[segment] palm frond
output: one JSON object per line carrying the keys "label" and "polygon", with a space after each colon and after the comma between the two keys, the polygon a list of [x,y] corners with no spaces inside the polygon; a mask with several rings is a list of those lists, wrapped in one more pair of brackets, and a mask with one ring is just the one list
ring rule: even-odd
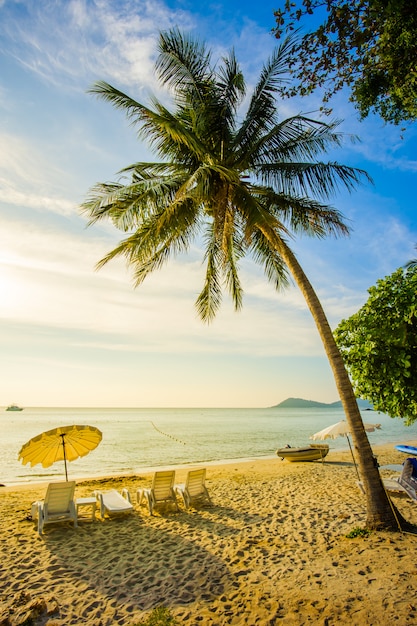
{"label": "palm frond", "polygon": [[130,172],[132,182],[126,184],[116,183],[109,184],[99,183],[92,188],[87,199],[81,206],[81,211],[89,216],[89,224],[106,219],[110,219],[118,229],[125,232],[133,230],[151,215],[160,212],[167,201],[173,201],[184,180],[184,173],[177,167],[170,167],[166,164],[154,166],[150,163],[143,165],[139,163],[130,166],[123,171]]}
{"label": "palm frond", "polygon": [[188,157],[193,153],[197,161],[205,157],[206,147],[196,132],[177,115],[173,114],[155,98],[152,98],[155,111],[148,109],[142,116],[142,125],[139,132],[140,136],[146,138],[150,146],[155,148],[162,157],[168,157],[180,159],[183,152],[186,152]]}
{"label": "palm frond", "polygon": [[277,291],[287,288],[289,284],[289,278],[288,269],[286,265],[270,239],[266,237],[262,231],[256,229],[251,239],[251,250],[253,255],[254,261],[263,267],[266,276]]}
{"label": "palm frond", "polygon": [[250,186],[249,197],[252,201],[249,211],[250,217],[244,216],[246,223],[251,229],[268,228],[275,230],[281,236],[287,239],[291,238],[294,234],[304,234],[317,237],[332,236],[336,237],[348,235],[350,231],[341,212],[328,205],[308,197],[299,197],[277,193],[272,187]]}
{"label": "palm frond", "polygon": [[[404,268],[408,270],[413,270],[417,268],[417,259],[410,259],[404,266]],[[415,247],[416,251],[417,249],[417,244]]]}
{"label": "palm frond", "polygon": [[281,163],[263,164],[256,168],[256,172],[263,184],[269,185],[284,195],[305,196],[313,196],[324,199],[330,198],[342,189],[352,192],[365,179],[369,181],[367,173],[363,170],[342,165],[335,162],[326,163],[320,162],[310,163],[287,162]]}
{"label": "palm frond", "polygon": [[261,72],[260,78],[254,90],[251,98],[246,116],[240,128],[236,138],[236,142],[241,148],[245,152],[249,150],[248,146],[258,141],[260,137],[272,127],[276,123],[277,111],[275,98],[275,94],[280,84],[285,81],[288,74],[288,57],[292,44],[292,38],[286,38],[281,45],[276,48],[270,58],[264,66]]}
{"label": "palm frond", "polygon": [[87,92],[95,95],[101,99],[110,103],[116,108],[124,111],[127,117],[132,124],[136,124],[144,119],[149,111],[147,107],[128,96],[121,91],[104,81],[96,81]]}
{"label": "palm frond", "polygon": [[204,321],[208,323],[213,320],[220,307],[222,299],[222,292],[220,276],[221,258],[221,252],[212,222],[211,222],[208,227],[204,238],[206,247],[205,255],[206,267],[205,281],[202,290],[197,299],[195,304],[199,317]]}
{"label": "palm frond", "polygon": [[218,68],[218,76],[216,84],[218,91],[217,97],[220,105],[218,118],[220,123],[223,120],[228,133],[234,130],[236,125],[236,113],[246,92],[245,81],[236,59],[234,51],[231,51],[228,57],[223,57],[223,65]]}
{"label": "palm frond", "polygon": [[337,120],[327,123],[300,115],[296,115],[277,124],[261,137],[256,147],[251,148],[255,159],[259,159],[259,162],[278,162],[308,160],[314,159],[319,155],[333,148],[340,147],[348,136],[353,142],[358,141],[357,137],[334,131],[341,122]]}
{"label": "palm frond", "polygon": [[238,272],[238,260],[244,256],[244,249],[242,245],[243,238],[239,236],[235,229],[229,228],[229,237],[227,243],[224,236],[222,242],[223,264],[227,288],[232,298],[236,312],[242,308],[243,300],[243,291]]}
{"label": "palm frond", "polygon": [[192,203],[173,203],[170,212],[164,211],[156,215],[152,215],[140,225],[134,233],[120,243],[115,249],[110,252],[98,263],[97,267],[100,268],[117,256],[124,256],[129,266],[133,268],[135,286],[141,284],[149,274],[158,269],[173,256],[187,251],[190,244],[199,228],[198,208],[193,207]]}
{"label": "palm frond", "polygon": [[180,102],[185,102],[190,95],[197,101],[203,102],[207,85],[211,81],[213,73],[210,67],[211,53],[207,52],[205,44],[183,34],[177,27],[160,34],[158,49],[159,53],[155,66],[156,71],[162,84],[172,87]]}
{"label": "palm frond", "polygon": [[266,206],[268,211],[278,219],[279,219],[282,225],[286,225],[291,233],[296,234],[303,234],[320,238],[327,236],[332,236],[336,237],[349,235],[350,230],[341,212],[326,204],[321,203],[308,197],[298,197],[291,195],[276,194],[272,189],[264,192],[262,201]]}

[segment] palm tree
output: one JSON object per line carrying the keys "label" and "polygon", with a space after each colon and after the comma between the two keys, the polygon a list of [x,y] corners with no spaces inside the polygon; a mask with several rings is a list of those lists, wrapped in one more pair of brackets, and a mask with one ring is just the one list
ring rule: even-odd
{"label": "palm tree", "polygon": [[303,293],[318,328],[331,365],[350,428],[366,493],[368,528],[397,528],[396,518],[381,482],[349,378],[320,302],[288,243],[295,234],[302,233],[317,237],[347,235],[348,229],[339,211],[324,203],[339,187],[352,191],[367,176],[365,172],[336,163],[324,163],[316,158],[331,147],[342,145],[342,135],[337,132],[338,122],[325,123],[300,115],[279,121],[275,97],[287,71],[286,58],[291,44],[289,39],[276,49],[263,68],[242,121],[237,113],[246,93],[245,82],[233,51],[213,68],[210,53],[204,44],[174,29],[160,35],[156,71],[162,84],[170,88],[175,106],[173,113],[155,98],[146,107],[105,82],[97,82],[89,91],[123,111],[158,155],[158,162],[136,162],[120,172],[123,176],[120,182],[96,184],[81,208],[92,224],[100,220],[109,220],[128,236],[98,263],[99,268],[115,257],[124,256],[133,270],[135,286],[140,285],[147,275],[159,268],[173,255],[186,251],[193,240],[202,234],[204,240],[206,269],[204,285],[195,305],[202,321],[211,322],[220,306],[223,286],[230,292],[236,310],[241,308],[243,291],[238,272],[239,261],[247,253],[259,264],[276,289],[287,286],[290,274]]}
{"label": "palm tree", "polygon": [[[413,269],[417,268],[417,259],[411,259],[411,260],[407,262],[404,266],[405,269]],[[417,245],[415,247],[417,250]]]}

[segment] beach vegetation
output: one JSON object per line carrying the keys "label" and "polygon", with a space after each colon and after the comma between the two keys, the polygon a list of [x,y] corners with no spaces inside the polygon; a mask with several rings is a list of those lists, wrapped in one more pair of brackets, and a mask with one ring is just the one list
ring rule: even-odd
{"label": "beach vegetation", "polygon": [[[417,55],[417,3],[407,0],[287,0],[281,0],[281,7],[274,12],[276,22],[275,35],[279,38],[289,32],[297,31],[290,53],[290,62],[293,81],[284,90],[287,96],[308,95],[317,89],[321,90],[325,109],[332,96],[343,88],[350,89],[350,99],[355,105],[361,118],[367,117],[371,111],[379,114],[385,122],[397,124],[417,120],[417,76],[415,60]],[[301,27],[314,27],[301,35]]]}
{"label": "beach vegetation", "polygon": [[417,266],[410,262],[406,268],[400,268],[388,276],[380,280],[368,290],[369,296],[365,304],[354,314],[346,320],[342,320],[335,331],[335,337],[351,377],[356,394],[370,402],[374,409],[385,413],[393,417],[402,417],[408,426],[417,420],[417,387],[415,383],[417,379]]}
{"label": "beach vegetation", "polygon": [[364,538],[368,537],[371,532],[371,530],[366,528],[356,527],[346,534],[346,538],[350,539],[355,538]]}
{"label": "beach vegetation", "polygon": [[345,139],[336,120],[326,122],[301,114],[281,119],[278,108],[279,88],[288,75],[288,56],[292,43],[287,39],[278,46],[264,65],[251,95],[247,94],[245,79],[233,51],[215,64],[211,59],[211,51],[199,41],[174,29],[160,34],[155,71],[162,85],[169,89],[173,105],[170,109],[153,96],[148,104],[142,104],[108,83],[99,80],[89,91],[121,110],[158,157],[155,162],[137,162],[124,167],[117,182],[96,183],[80,208],[91,224],[107,220],[126,236],[97,264],[98,269],[116,257],[124,257],[133,272],[134,285],[138,286],[153,272],[161,268],[171,257],[186,253],[195,241],[204,248],[205,278],[195,306],[202,321],[211,322],[220,308],[223,291],[229,292],[235,309],[240,310],[243,304],[243,287],[239,273],[239,264],[246,255],[261,267],[275,290],[282,290],[294,279],[304,297],[316,324],[331,367],[350,429],[366,494],[368,527],[397,528],[396,519],[382,485],[349,376],[320,301],[290,245],[291,240],[298,235],[317,237],[348,235],[349,229],[341,213],[328,203],[340,188],[352,192],[360,183],[370,181],[365,171],[322,159],[323,155],[340,147]]}
{"label": "beach vegetation", "polygon": [[134,626],[174,626],[178,623],[168,608],[160,606],[153,609],[147,618],[135,624]]}

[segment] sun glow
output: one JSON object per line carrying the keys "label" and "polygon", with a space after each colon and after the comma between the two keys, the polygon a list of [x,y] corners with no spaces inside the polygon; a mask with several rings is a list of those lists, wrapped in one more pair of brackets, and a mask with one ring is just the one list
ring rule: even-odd
{"label": "sun glow", "polygon": [[31,297],[30,295],[32,291],[29,281],[26,281],[22,275],[20,270],[17,266],[10,263],[9,259],[2,259],[0,263],[0,316],[4,318],[7,317],[16,317],[23,306],[26,308]]}

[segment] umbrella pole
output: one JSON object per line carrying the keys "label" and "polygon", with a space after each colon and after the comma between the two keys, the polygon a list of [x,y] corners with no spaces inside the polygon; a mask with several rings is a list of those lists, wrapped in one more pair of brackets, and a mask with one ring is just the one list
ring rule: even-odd
{"label": "umbrella pole", "polygon": [[348,435],[346,435],[347,440],[349,444],[350,449],[352,457],[355,467],[355,468],[357,475],[359,481],[360,479],[360,478],[356,462],[354,456],[351,444]]}
{"label": "umbrella pole", "polygon": [[61,434],[63,449],[64,462],[65,466],[65,471],[66,481],[68,481],[67,466],[66,454],[65,443],[65,434]]}

